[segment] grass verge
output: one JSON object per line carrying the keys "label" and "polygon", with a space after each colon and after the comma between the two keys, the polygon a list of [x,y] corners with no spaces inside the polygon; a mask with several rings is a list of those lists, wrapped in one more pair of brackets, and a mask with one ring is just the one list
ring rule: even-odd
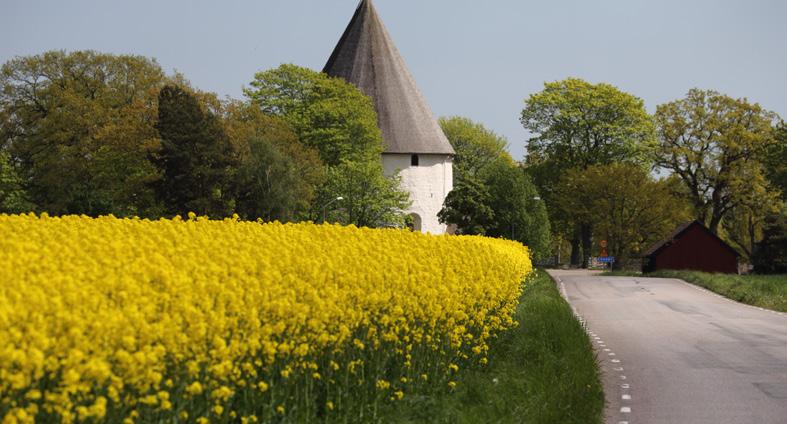
{"label": "grass verge", "polygon": [[707,289],[734,300],[747,304],[787,313],[787,275],[749,275],[715,274],[692,271],[667,271],[658,271],[644,275],[640,273],[626,272],[610,272],[601,274],[607,276],[638,276],[680,279]]}
{"label": "grass verge", "polygon": [[569,306],[560,295],[555,284],[546,272],[539,270],[528,282],[516,314],[520,326],[507,332],[492,343],[489,358],[489,365],[482,368],[461,370],[458,374],[456,390],[452,393],[406,398],[395,409],[384,412],[383,422],[406,423],[424,422],[437,423],[565,423],[590,424],[602,422],[604,395],[597,362],[590,340]]}

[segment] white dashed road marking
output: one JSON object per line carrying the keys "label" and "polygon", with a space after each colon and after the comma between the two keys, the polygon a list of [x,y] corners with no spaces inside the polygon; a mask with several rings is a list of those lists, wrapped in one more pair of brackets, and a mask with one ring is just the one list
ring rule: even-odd
{"label": "white dashed road marking", "polygon": [[[587,328],[587,324],[583,317],[580,316],[576,308],[569,302],[575,315],[585,329],[585,330],[592,341],[596,343],[600,349],[610,357],[609,361],[614,364],[620,364],[622,360],[613,357],[617,356],[604,342],[601,337]],[[559,284],[560,291],[566,301],[568,302],[568,298],[565,283],[558,277],[556,279]],[[625,414],[631,414],[631,407],[627,406],[622,406],[620,409],[620,413]],[[631,401],[631,395],[627,393],[621,393],[621,401]],[[620,385],[621,390],[629,390],[630,386],[627,382]],[[621,373],[625,370],[621,365],[613,368],[614,371]],[[627,380],[627,376],[620,374],[620,380]],[[619,421],[618,424],[629,424],[629,421]]]}

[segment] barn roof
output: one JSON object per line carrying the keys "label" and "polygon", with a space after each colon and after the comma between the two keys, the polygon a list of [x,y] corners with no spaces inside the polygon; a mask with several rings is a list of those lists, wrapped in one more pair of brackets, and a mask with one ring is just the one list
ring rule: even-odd
{"label": "barn roof", "polygon": [[454,151],[441,129],[373,5],[371,0],[362,0],[349,24],[324,68],[323,72],[334,77],[340,77],[355,85],[374,100],[378,118],[378,123],[383,135],[386,153],[454,154]]}
{"label": "barn roof", "polygon": [[653,245],[643,253],[643,256],[647,257],[655,254],[672,244],[675,240],[677,238],[688,229],[696,224],[709,235],[735,254],[736,256],[740,256],[740,253],[730,246],[706,227],[700,222],[695,220],[681,224],[667,237],[661,241]]}

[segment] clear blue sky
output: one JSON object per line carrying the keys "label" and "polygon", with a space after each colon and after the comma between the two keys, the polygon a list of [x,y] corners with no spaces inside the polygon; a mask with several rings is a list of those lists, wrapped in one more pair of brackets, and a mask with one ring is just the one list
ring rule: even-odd
{"label": "clear blue sky", "polygon": [[[787,118],[787,0],[565,0],[543,1],[501,0],[378,0],[374,3],[437,116],[462,115],[482,123],[509,139],[511,152],[521,159],[526,134],[517,120],[525,97],[540,90],[544,82],[575,76],[594,82],[607,82],[644,99],[650,112],[660,103],[682,97],[691,87],[714,89],[736,97],[745,97]],[[271,68],[287,61],[320,70],[355,10],[358,0],[157,1],[143,0],[1,0],[0,11],[0,63],[18,55],[30,55],[53,49],[92,49],[107,52],[137,54],[156,58],[169,73],[176,69],[201,89],[237,98],[256,71]]]}

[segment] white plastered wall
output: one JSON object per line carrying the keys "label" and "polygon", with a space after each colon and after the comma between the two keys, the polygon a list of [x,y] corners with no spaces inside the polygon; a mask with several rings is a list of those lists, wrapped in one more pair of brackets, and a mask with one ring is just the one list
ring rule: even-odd
{"label": "white plastered wall", "polygon": [[401,179],[402,188],[409,193],[412,204],[407,212],[417,214],[421,219],[421,231],[425,233],[442,234],[446,233],[446,226],[439,223],[437,214],[442,209],[445,198],[453,188],[453,180],[452,157],[448,155],[419,154],[419,167],[411,166],[411,154],[383,154],[383,163],[385,174],[389,176],[399,172]]}

